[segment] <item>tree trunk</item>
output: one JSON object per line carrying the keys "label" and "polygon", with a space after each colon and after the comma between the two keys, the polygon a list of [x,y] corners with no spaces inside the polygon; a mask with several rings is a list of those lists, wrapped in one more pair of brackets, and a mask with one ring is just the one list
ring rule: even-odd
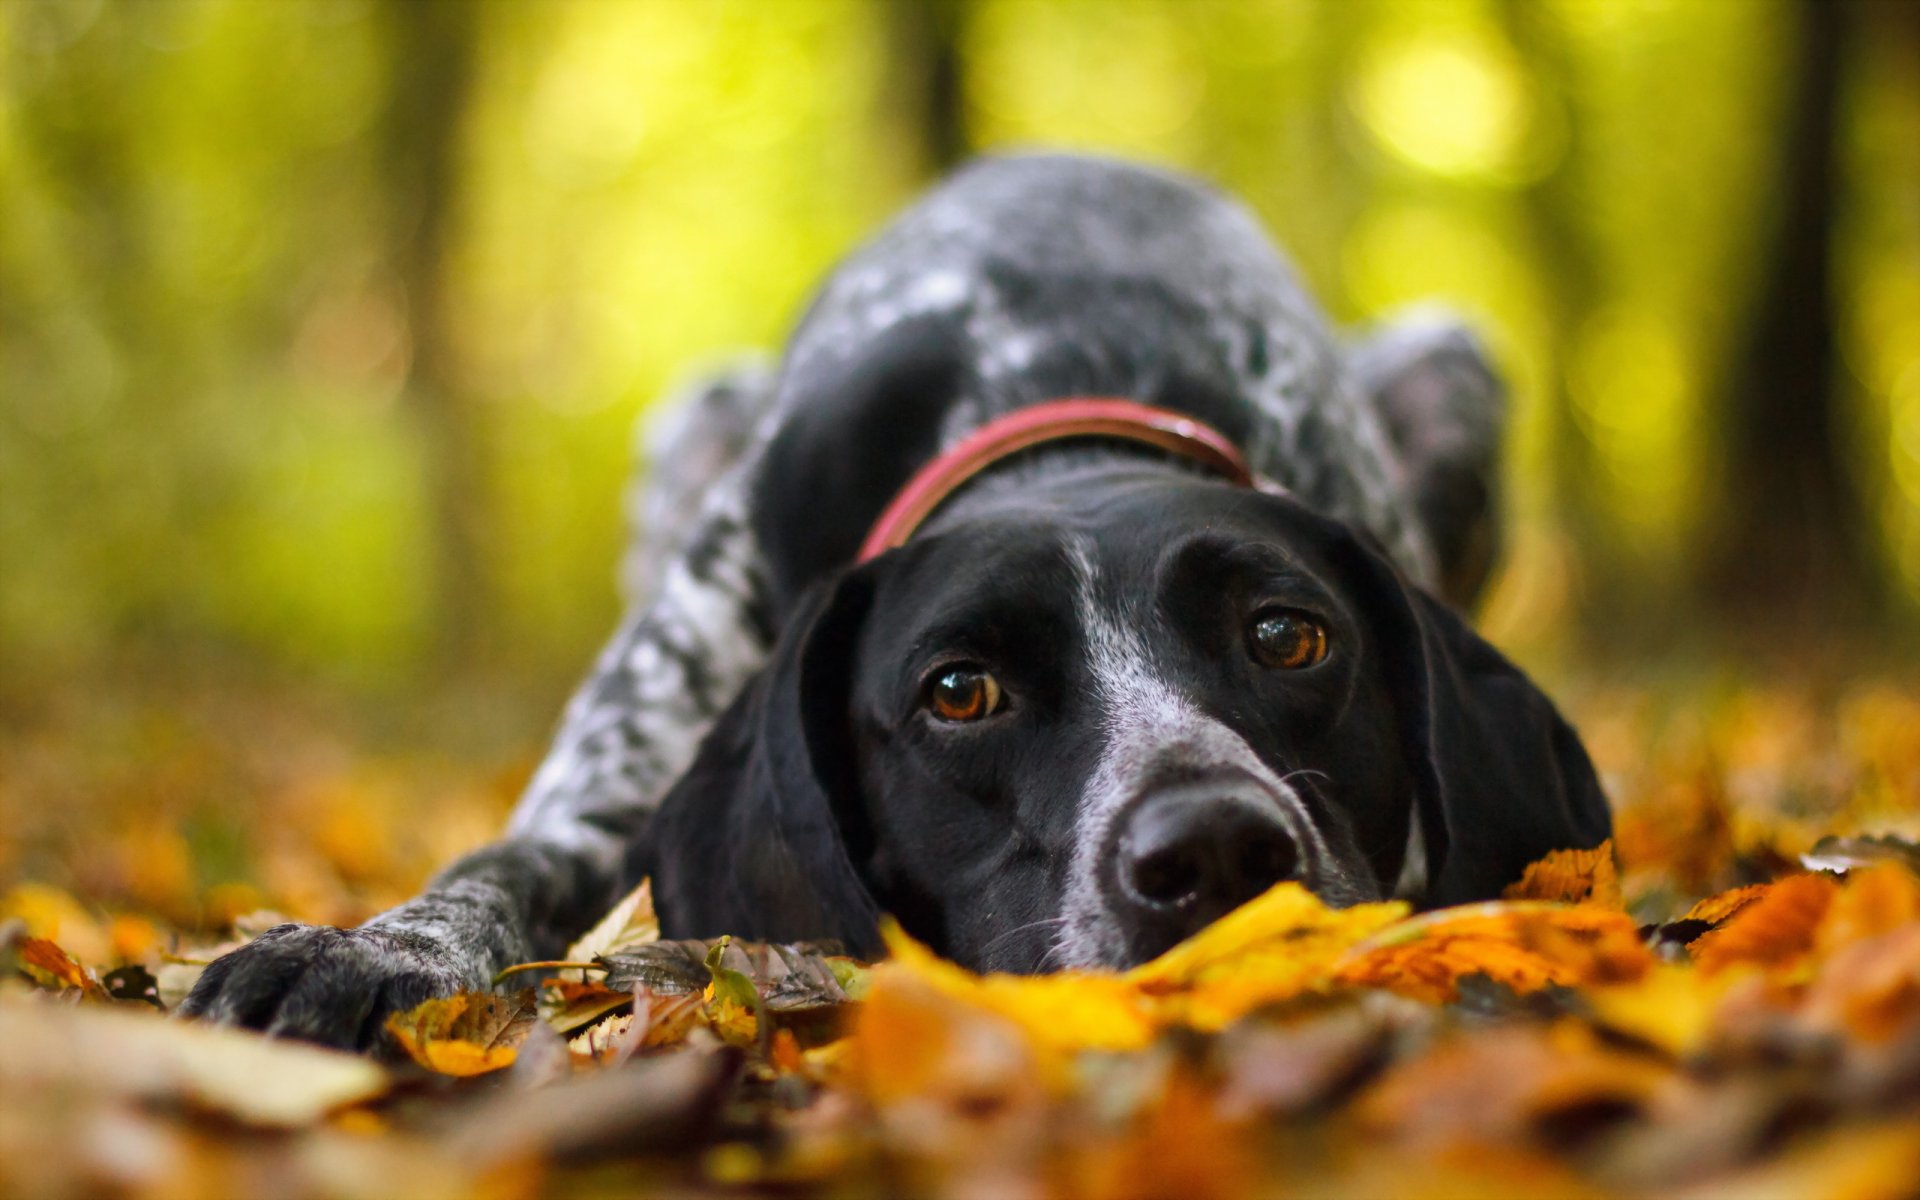
{"label": "tree trunk", "polygon": [[1857,622],[1875,613],[1878,572],[1866,507],[1849,473],[1848,429],[1835,343],[1832,231],[1838,183],[1836,157],[1844,49],[1854,7],[1850,0],[1798,0],[1797,93],[1789,113],[1776,191],[1780,204],[1774,254],[1723,412],[1724,500],[1703,563],[1699,594],[1743,635],[1756,636]]}
{"label": "tree trunk", "polygon": [[406,293],[413,352],[405,394],[419,428],[434,524],[433,581],[437,652],[444,665],[469,664],[483,647],[494,604],[485,554],[490,526],[485,455],[477,413],[460,385],[446,304],[445,265],[456,225],[463,123],[470,97],[483,8],[462,0],[411,0],[382,6],[392,40],[393,82],[384,131],[386,184],[391,204],[392,260]]}
{"label": "tree trunk", "polygon": [[970,150],[966,129],[963,67],[956,42],[965,14],[966,0],[881,0],[887,25],[888,69],[882,100],[889,113],[900,125],[918,159],[918,173],[923,180],[943,173],[964,159]]}

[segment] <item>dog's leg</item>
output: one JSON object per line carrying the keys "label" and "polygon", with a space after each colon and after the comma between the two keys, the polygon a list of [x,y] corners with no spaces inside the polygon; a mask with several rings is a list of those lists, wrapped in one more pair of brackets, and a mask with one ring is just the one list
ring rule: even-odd
{"label": "dog's leg", "polygon": [[1435,554],[1440,594],[1457,607],[1468,608],[1478,596],[1499,553],[1498,461],[1505,416],[1505,391],[1479,342],[1464,326],[1440,313],[1407,316],[1370,335],[1350,351],[1350,364],[1382,415],[1406,469],[1411,502]]}
{"label": "dog's leg", "polygon": [[766,658],[772,638],[764,563],[748,522],[748,501],[764,446],[761,427],[708,497],[666,566],[652,599],[627,618],[569,705],[554,746],[519,804],[505,838],[460,860],[437,876],[421,896],[378,916],[357,930],[283,925],[210,966],[181,1012],[349,1048],[374,1045],[386,1013],[454,990],[487,988],[498,971],[512,963],[553,956],[613,902],[632,843],[715,719]]}
{"label": "dog's leg", "polygon": [[671,557],[683,549],[696,524],[707,492],[729,473],[754,442],[756,432],[772,405],[775,392],[774,364],[760,356],[748,356],[702,374],[667,396],[642,419],[637,429],[637,469],[628,490],[626,507],[631,535],[621,566],[622,592],[630,607],[647,601],[662,580]]}

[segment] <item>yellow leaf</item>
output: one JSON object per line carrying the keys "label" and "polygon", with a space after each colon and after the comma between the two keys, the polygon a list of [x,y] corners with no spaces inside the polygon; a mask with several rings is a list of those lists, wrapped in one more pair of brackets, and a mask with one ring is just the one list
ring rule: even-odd
{"label": "yellow leaf", "polygon": [[427,1001],[406,1012],[392,1014],[385,1023],[388,1032],[416,1064],[439,1073],[463,1077],[491,1072],[512,1065],[535,1016],[530,993],[511,998],[488,993],[465,993]]}
{"label": "yellow leaf", "polygon": [[1405,902],[1362,904],[1335,911],[1298,883],[1284,881],[1155,959],[1127,973],[1125,979],[1148,995],[1161,998],[1158,1016],[1162,1023],[1176,1022],[1214,1031],[1261,1005],[1276,1003],[1326,985],[1336,962],[1350,949],[1408,914]]}
{"label": "yellow leaf", "polygon": [[1590,904],[1623,910],[1624,902],[1614,862],[1612,840],[1608,839],[1596,848],[1558,850],[1529,865],[1520,879],[1502,892],[1503,899],[1547,901]]}
{"label": "yellow leaf", "polygon": [[1037,1044],[1064,1052],[1085,1049],[1122,1050],[1143,1047],[1156,1032],[1146,998],[1136,986],[1116,975],[1099,971],[1041,976],[976,975],[931,953],[889,920],[883,923],[882,932],[892,960],[875,968],[866,1004],[871,1005],[889,984],[896,984],[904,977],[969,1006],[1007,1018],[1023,1029]]}
{"label": "yellow leaf", "polygon": [[1714,1029],[1717,1008],[1727,989],[1721,981],[1732,977],[1707,978],[1683,965],[1661,963],[1640,980],[1592,988],[1584,995],[1599,1024],[1658,1047],[1678,1059],[1688,1056],[1703,1048]]}

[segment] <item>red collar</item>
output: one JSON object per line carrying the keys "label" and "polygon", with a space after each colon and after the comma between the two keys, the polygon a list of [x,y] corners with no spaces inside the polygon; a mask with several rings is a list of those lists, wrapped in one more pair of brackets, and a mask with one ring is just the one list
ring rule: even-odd
{"label": "red collar", "polygon": [[870,530],[855,561],[862,563],[903,544],[934,510],[964,484],[992,465],[1024,450],[1049,442],[1088,437],[1124,440],[1149,445],[1208,467],[1238,486],[1279,490],[1255,477],[1238,448],[1219,431],[1186,414],[1116,398],[1074,397],[1026,407],[989,422],[922,467],[894,496]]}

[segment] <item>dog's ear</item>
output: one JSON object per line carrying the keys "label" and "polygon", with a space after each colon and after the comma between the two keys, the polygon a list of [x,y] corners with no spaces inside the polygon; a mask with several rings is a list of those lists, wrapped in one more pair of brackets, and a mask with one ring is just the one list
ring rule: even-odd
{"label": "dog's ear", "polygon": [[1387,425],[1390,437],[1409,476],[1408,486],[1441,568],[1440,589],[1447,601],[1466,609],[1478,598],[1491,571],[1499,541],[1498,464],[1506,391],[1484,347],[1466,326],[1443,311],[1423,308],[1405,312],[1370,332],[1349,351],[1349,363]]}
{"label": "dog's ear", "polygon": [[700,747],[692,767],[667,795],[640,846],[633,874],[650,873],[663,931],[674,937],[708,937],[726,934],[773,942],[836,937],[857,954],[878,956],[878,908],[852,864],[835,795],[853,785],[847,706],[856,634],[872,601],[873,568],[857,568],[836,579],[815,584],[802,596],[766,667],[725,712]]}
{"label": "dog's ear", "polygon": [[1610,836],[1611,813],[1583,744],[1549,699],[1514,665],[1474,632],[1455,611],[1405,580],[1381,553],[1344,529],[1337,539],[1348,576],[1356,579],[1384,660],[1404,758],[1415,784],[1417,828],[1422,836],[1426,879],[1409,898],[1431,907],[1495,898],[1534,861],[1554,850],[1595,847]]}

